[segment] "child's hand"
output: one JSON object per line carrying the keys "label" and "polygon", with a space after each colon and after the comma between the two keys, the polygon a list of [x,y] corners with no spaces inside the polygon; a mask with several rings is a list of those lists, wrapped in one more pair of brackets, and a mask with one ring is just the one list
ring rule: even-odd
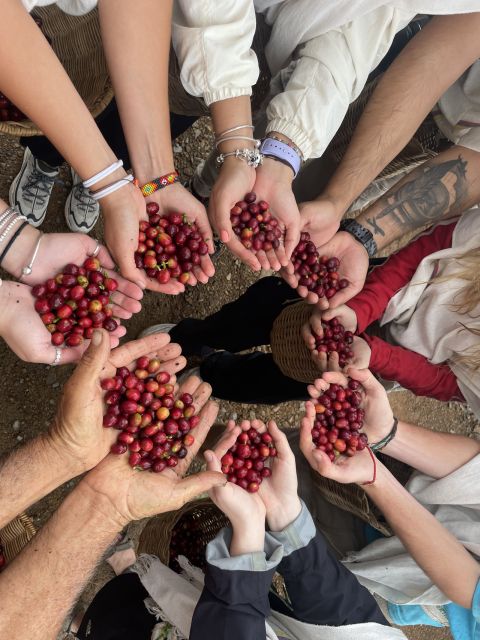
{"label": "child's hand", "polygon": [[323,311],[314,305],[309,320],[301,327],[301,332],[304,342],[309,350],[314,350],[316,343],[315,337],[323,338],[322,317]]}
{"label": "child's hand", "polygon": [[355,311],[345,304],[343,304],[335,308],[331,308],[327,310],[322,313],[322,318],[329,321],[335,317],[344,326],[345,330],[350,331],[353,333],[357,330],[358,323],[357,318]]}
{"label": "child's hand", "polygon": [[361,451],[357,451],[353,457],[339,456],[333,463],[327,454],[319,449],[313,444],[311,432],[315,418],[315,408],[313,402],[306,402],[306,414],[301,423],[300,436],[300,448],[312,468],[321,475],[341,483],[354,483],[361,484],[369,482],[373,479],[374,471],[374,464],[371,456],[371,452],[367,449]]}
{"label": "child's hand", "polygon": [[[352,348],[354,355],[353,359],[348,366],[352,367],[355,369],[368,369],[370,364],[371,354],[371,349],[367,342],[362,338],[358,336],[354,336],[353,341]],[[329,369],[330,372],[334,369]]]}

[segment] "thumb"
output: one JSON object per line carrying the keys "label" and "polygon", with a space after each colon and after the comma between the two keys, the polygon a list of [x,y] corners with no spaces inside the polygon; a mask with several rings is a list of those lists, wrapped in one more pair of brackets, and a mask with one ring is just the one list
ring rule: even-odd
{"label": "thumb", "polygon": [[84,353],[76,369],[75,374],[77,378],[85,378],[85,381],[96,380],[100,375],[110,355],[110,341],[107,331],[98,329],[93,332],[90,343],[87,349]]}
{"label": "thumb", "polygon": [[220,473],[212,471],[207,471],[186,477],[177,484],[175,489],[176,493],[180,494],[181,504],[184,504],[198,496],[198,495],[209,491],[215,487],[225,486],[227,484],[227,480],[226,476]]}
{"label": "thumb", "polygon": [[354,380],[357,381],[364,387],[365,391],[370,392],[377,390],[379,384],[375,377],[369,369],[358,369],[350,366],[347,370],[347,375]]}
{"label": "thumb", "polygon": [[217,472],[221,472],[221,464],[218,458],[213,451],[207,449],[204,453],[204,457],[207,463],[207,467],[208,471]]}

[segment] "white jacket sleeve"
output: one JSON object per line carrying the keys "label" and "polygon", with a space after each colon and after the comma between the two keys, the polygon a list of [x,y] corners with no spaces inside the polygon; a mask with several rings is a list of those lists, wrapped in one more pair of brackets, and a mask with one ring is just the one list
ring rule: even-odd
{"label": "white jacket sleeve", "polygon": [[396,33],[415,16],[390,7],[383,6],[343,26],[312,39],[299,49],[298,56],[275,80],[282,80],[282,75],[288,76],[283,82],[283,91],[274,97],[267,107],[268,131],[276,131],[287,136],[299,147],[305,158],[321,156],[341,124],[350,103],[358,97],[366,83],[368,76],[386,54]]}
{"label": "white jacket sleeve", "polygon": [[252,0],[192,0],[175,0],[172,25],[172,35],[173,45],[179,61],[181,71],[180,76],[183,86],[190,95],[203,97],[207,105],[220,100],[251,94],[259,73],[257,58],[251,47],[256,27],[256,18]]}

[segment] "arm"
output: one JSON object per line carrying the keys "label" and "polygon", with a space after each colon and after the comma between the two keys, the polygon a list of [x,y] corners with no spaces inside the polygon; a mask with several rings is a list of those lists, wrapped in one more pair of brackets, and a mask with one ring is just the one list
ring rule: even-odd
{"label": "arm", "polygon": [[[480,46],[476,37],[480,23],[480,13],[434,17],[425,28],[412,39],[382,77],[359,122],[343,160],[327,186],[323,195],[335,203],[340,219],[349,206],[363,191],[378,174],[404,147],[442,94],[480,55]],[[371,145],[372,139],[376,140],[377,144]]]}
{"label": "arm", "polygon": [[480,575],[480,567],[478,563],[457,540],[454,536],[437,521],[434,515],[429,512],[409,494],[381,463],[377,462],[377,479],[375,484],[363,487],[367,494],[381,510],[394,531],[414,559],[437,587],[452,601],[468,609],[472,606],[472,600]]}
{"label": "arm", "polygon": [[447,364],[433,364],[425,357],[411,350],[398,346],[394,346],[377,337],[373,337],[363,334],[362,336],[369,346],[371,351],[370,360],[368,367],[376,374],[387,380],[393,380],[397,382],[403,387],[412,391],[415,395],[428,397],[443,401],[459,400],[464,401],[463,396],[458,386],[457,379]]}
{"label": "arm", "polygon": [[456,223],[446,225],[439,225],[425,233],[391,256],[384,264],[373,269],[368,276],[362,291],[346,303],[355,313],[357,317],[357,332],[362,333],[373,322],[382,316],[391,298],[404,286],[409,283],[416,271],[421,261],[427,256],[452,245],[452,238]]}

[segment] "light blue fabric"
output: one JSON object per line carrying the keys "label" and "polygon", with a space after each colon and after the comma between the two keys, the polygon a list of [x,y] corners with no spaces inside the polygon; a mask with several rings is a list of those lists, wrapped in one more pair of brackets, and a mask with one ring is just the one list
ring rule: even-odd
{"label": "light blue fabric", "polygon": [[[451,632],[454,640],[480,640],[480,579],[476,587],[474,594],[471,608],[467,609],[454,603],[447,604],[442,607],[448,619]],[[423,608],[417,605],[397,605],[388,603],[388,612],[393,622],[398,625],[405,625],[424,624],[438,627],[442,625],[428,616],[423,609]]]}

